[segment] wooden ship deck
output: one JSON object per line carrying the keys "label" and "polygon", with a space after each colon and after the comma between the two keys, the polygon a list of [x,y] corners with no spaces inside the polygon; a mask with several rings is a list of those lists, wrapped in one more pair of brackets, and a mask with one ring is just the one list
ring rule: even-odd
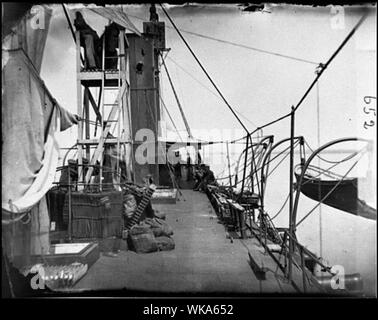
{"label": "wooden ship deck", "polygon": [[[70,15],[63,6],[76,48],[77,118],[77,138],[75,146],[69,149],[63,159],[60,178],[44,197],[48,247],[61,244],[74,245],[86,243],[93,248],[90,259],[80,252],[55,260],[57,253],[48,251],[30,255],[35,265],[44,263],[53,270],[58,264],[63,271],[70,264],[82,264],[87,272],[81,279],[53,292],[53,296],[61,293],[99,295],[103,292],[118,290],[125,296],[184,296],[327,296],[348,294],[342,290],[329,290],[330,282],[336,274],[317,257],[298,242],[295,235],[297,206],[301,187],[294,191],[294,147],[300,147],[301,163],[308,167],[313,155],[306,162],[304,156],[304,138],[294,135],[295,112],[325,68],[317,73],[317,77],[298,105],[283,118],[291,117],[290,137],[273,144],[273,136],[264,136],[252,142],[252,137],[261,127],[250,133],[223,97],[226,103],[246,132],[246,136],[240,139],[245,146],[235,167],[235,175],[231,175],[228,141],[220,141],[226,145],[229,174],[229,186],[217,185],[215,176],[208,184],[205,173],[199,179],[207,193],[192,191],[193,186],[183,186],[182,170],[178,175],[168,151],[184,155],[183,147],[187,154],[185,169],[191,168],[191,178],[196,177],[194,168],[204,164],[200,155],[202,144],[214,144],[193,138],[162,54],[169,51],[165,42],[165,23],[153,17],[143,24],[143,33],[136,32],[123,11],[115,8],[109,11],[100,8],[90,9],[107,18],[112,11],[118,33],[117,57],[106,56],[106,37],[104,32],[100,68],[89,68],[83,56],[80,30],[74,30]],[[271,151],[284,142],[290,143],[289,228],[275,228],[264,207],[264,197]],[[150,203],[155,211],[165,215],[167,224],[173,229],[174,250],[142,254],[128,249],[126,237],[130,242],[131,229],[147,217],[146,208]],[[165,105],[160,94],[161,87],[160,70],[163,65],[188,135],[188,140],[173,148],[175,141],[160,141],[161,107]],[[157,184],[164,195],[166,185],[178,192],[176,198],[167,196],[163,201],[151,198]],[[157,147],[152,157],[141,159],[137,157],[139,147],[146,141]],[[324,275],[328,271],[327,280],[316,279],[312,269],[306,265],[309,261],[321,268]],[[136,204],[131,215],[126,212],[127,196],[133,196]],[[148,131],[154,138],[150,141],[140,140],[140,133]],[[349,283],[361,283],[360,279],[350,274]],[[69,160],[68,153],[75,149],[77,155]],[[189,156],[188,147],[196,154],[193,159]],[[60,282],[56,271],[51,280]],[[108,30],[115,27],[109,20]],[[108,69],[106,61],[115,65]],[[168,19],[172,22],[166,10],[162,7]],[[50,195],[54,201],[47,203]]]}
{"label": "wooden ship deck", "polygon": [[[183,195],[176,204],[153,204],[154,209],[166,214],[166,221],[174,230],[175,249],[171,251],[163,251],[145,254],[138,254],[132,251],[122,251],[115,257],[110,257],[102,254],[97,262],[89,269],[87,274],[75,285],[71,292],[80,292],[84,291],[125,289],[125,295],[128,291],[145,295],[153,294],[174,295],[190,294],[203,295],[219,294],[242,295],[295,295],[300,293],[302,274],[294,268],[293,273],[293,279],[297,287],[285,280],[283,273],[256,238],[250,237],[243,239],[231,239],[228,235],[224,226],[219,219],[206,194],[189,190],[182,190]],[[308,293],[317,294],[321,293],[320,289],[315,287],[308,288]]]}

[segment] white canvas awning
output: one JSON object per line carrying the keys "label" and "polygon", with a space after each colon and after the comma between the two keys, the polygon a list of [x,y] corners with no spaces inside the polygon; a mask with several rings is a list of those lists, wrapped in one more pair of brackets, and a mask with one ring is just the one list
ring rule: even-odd
{"label": "white canvas awning", "polygon": [[[2,40],[2,49],[11,50],[23,49],[37,71],[39,73],[41,69],[44,50],[49,29],[50,22],[52,15],[52,9],[51,9],[44,5],[38,5],[32,7],[22,18],[19,22],[12,27],[12,31]],[[44,17],[38,19],[37,17]]]}
{"label": "white canvas awning", "polygon": [[105,18],[110,20],[118,24],[128,30],[133,32],[139,36],[141,36],[141,34],[137,28],[130,20],[126,13],[119,8],[115,7],[99,7],[95,8],[87,8]]}
{"label": "white canvas awning", "polygon": [[2,194],[2,208],[12,212],[15,207],[20,213],[28,210],[38,203],[52,186],[58,161],[59,149],[56,139],[56,133],[78,123],[78,117],[72,114],[60,106],[52,96],[45,86],[33,64],[22,48],[8,51],[3,50],[4,67],[2,69],[3,80],[2,107],[2,171],[3,175]]}

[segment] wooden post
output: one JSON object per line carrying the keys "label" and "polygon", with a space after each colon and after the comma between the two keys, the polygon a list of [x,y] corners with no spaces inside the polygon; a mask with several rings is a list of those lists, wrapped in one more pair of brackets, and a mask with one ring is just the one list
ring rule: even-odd
{"label": "wooden post", "polygon": [[[124,81],[127,85],[125,95],[123,96],[124,102],[123,101],[124,113],[124,131],[126,140],[130,142],[125,143],[125,149],[126,169],[127,177],[128,181],[135,181],[134,171],[133,154],[133,148],[132,139],[133,141],[132,133],[133,131],[131,119],[131,114],[130,91],[130,71],[128,63],[130,59],[130,55],[129,51],[130,45],[125,32],[122,32],[127,46],[123,49],[124,57],[121,57],[122,67],[123,72],[124,72],[122,81]],[[122,47],[125,45],[122,43]]]}
{"label": "wooden post", "polygon": [[[85,87],[84,92],[84,105],[85,125],[85,137],[86,139],[90,139],[90,123],[89,102],[89,88],[87,87]],[[89,160],[90,158],[90,145],[86,145],[86,159]]]}
{"label": "wooden post", "polygon": [[[124,145],[124,157],[126,165],[126,173],[128,181],[133,181],[132,172],[132,158],[131,131],[132,133],[131,124],[131,115],[129,99],[130,99],[130,91],[128,79],[127,74],[127,51],[125,45],[125,41],[127,42],[125,31],[121,29],[119,36],[119,68],[121,77],[120,80],[122,84],[125,83],[126,85],[126,89],[124,93],[120,98],[121,103],[122,125],[121,135],[127,141]],[[121,123],[118,124],[121,125]]]}
{"label": "wooden post", "polygon": [[246,175],[247,163],[248,158],[249,140],[249,133],[246,138],[245,159],[244,157],[243,175],[242,182],[240,197],[244,196],[243,195],[245,182]]}
{"label": "wooden post", "polygon": [[69,219],[68,226],[68,236],[69,242],[71,242],[72,236],[72,207],[71,188],[71,184],[70,169],[70,165],[68,162],[68,221]]}
{"label": "wooden post", "polygon": [[[117,157],[116,162],[116,172],[115,179],[113,173],[113,181],[115,180],[118,186],[117,188],[120,188],[121,176],[120,164],[119,159],[121,155],[120,152],[121,127],[122,120],[120,115],[123,114],[123,110],[124,106],[123,103],[123,95],[119,97],[118,102],[118,120],[116,124],[117,128],[117,142],[116,153]],[[121,61],[124,57],[124,32],[122,29],[119,34],[118,40],[118,44],[119,52],[117,61],[118,73],[118,90],[120,90],[121,85],[121,81],[123,78],[123,74],[124,70]]]}
{"label": "wooden post", "polygon": [[292,278],[292,261],[294,253],[294,241],[293,243],[294,232],[295,224],[294,226],[293,207],[293,201],[294,191],[293,186],[294,180],[293,182],[294,176],[294,133],[295,117],[295,113],[294,106],[292,106],[291,113],[291,120],[290,151],[290,166],[289,189],[290,193],[289,204],[289,257],[288,278],[291,282]]}
{"label": "wooden post", "polygon": [[[83,118],[82,94],[81,79],[80,80],[81,65],[81,55],[80,36],[80,32],[76,30],[75,34],[76,38],[76,53],[77,75],[77,110],[79,117]],[[83,182],[83,175],[82,160],[83,152],[82,145],[78,143],[78,156],[77,154],[78,160],[78,190],[83,190],[83,185],[80,184],[80,182]],[[81,141],[83,138],[83,126],[82,121],[78,121],[78,141]]]}
{"label": "wooden post", "polygon": [[227,155],[228,167],[229,177],[229,181],[230,187],[232,187],[232,183],[231,170],[230,161],[229,148],[229,144],[227,140],[226,145]]}
{"label": "wooden post", "polygon": [[303,287],[303,291],[305,294],[307,290],[306,283],[306,279],[305,264],[303,248],[304,247],[300,246],[300,250],[301,266],[302,275]]}
{"label": "wooden post", "polygon": [[[106,138],[104,130],[104,118],[105,114],[104,110],[105,90],[105,35],[104,35],[102,43],[102,71],[101,73],[102,77],[101,81],[102,85],[101,87],[102,97],[99,108],[100,108],[102,116],[101,129],[101,137],[103,137],[103,139],[107,139]],[[105,149],[101,146],[102,147],[97,146],[97,148],[95,152],[99,150],[99,160],[100,164],[99,177],[99,191],[102,192],[102,188],[103,168],[103,159],[104,155],[103,150]],[[86,181],[90,182],[90,175],[87,173]],[[109,129],[111,127],[108,123],[107,126],[109,125]],[[107,134],[109,132],[106,132],[106,136]]]}

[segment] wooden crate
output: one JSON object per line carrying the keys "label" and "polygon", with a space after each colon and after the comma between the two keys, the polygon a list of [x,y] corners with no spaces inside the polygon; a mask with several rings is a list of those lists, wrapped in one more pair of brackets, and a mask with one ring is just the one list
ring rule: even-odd
{"label": "wooden crate", "polygon": [[123,218],[122,214],[123,208],[123,201],[122,192],[114,191],[109,192],[95,193],[90,193],[76,192],[72,193],[72,238],[106,238],[114,236],[121,237],[123,225]]}
{"label": "wooden crate", "polygon": [[[30,265],[38,264],[39,263],[49,265],[70,265],[71,263],[78,262],[83,264],[87,264],[89,269],[99,258],[100,251],[97,243],[88,242],[90,243],[71,243],[51,245],[49,254],[41,255],[34,255],[30,256]],[[80,248],[77,250],[75,250],[75,246]],[[64,247],[68,249],[64,250]]]}
{"label": "wooden crate", "polygon": [[177,195],[177,189],[157,189],[152,196],[151,201],[151,203],[160,204],[162,203],[167,204],[174,204],[176,203]]}

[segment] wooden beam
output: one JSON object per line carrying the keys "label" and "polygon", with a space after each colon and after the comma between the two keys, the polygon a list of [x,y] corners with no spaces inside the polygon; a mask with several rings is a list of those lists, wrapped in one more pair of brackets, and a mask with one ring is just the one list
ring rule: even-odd
{"label": "wooden beam", "polygon": [[[89,105],[89,91],[88,87],[85,87],[84,90],[84,103],[85,127],[85,139],[89,139],[90,137],[90,125],[89,120],[90,122]],[[86,147],[86,158],[89,159],[90,159],[90,147],[88,144]]]}
{"label": "wooden beam", "polygon": [[[121,144],[122,143],[132,144],[132,141],[127,139],[120,139],[114,138],[110,138],[105,140],[104,144],[117,144],[118,139],[119,140]],[[85,139],[81,140],[78,140],[77,144],[88,145],[96,145],[98,144],[100,140],[98,139]]]}
{"label": "wooden beam", "polygon": [[[105,140],[110,130],[111,126],[111,122],[107,122],[106,126],[101,136],[97,147],[92,157],[90,164],[91,165],[94,165],[99,158],[103,151]],[[111,121],[115,119],[119,107],[116,103],[112,108],[111,110],[107,121]],[[88,169],[85,179],[85,183],[89,183],[91,175],[92,175],[94,167],[92,166]],[[117,100],[121,99],[124,93],[126,88],[126,84],[124,82],[118,95]],[[80,146],[79,144],[78,147]]]}
{"label": "wooden beam", "polygon": [[[128,68],[127,59],[127,48],[129,48],[129,43],[125,31],[121,29],[120,34],[119,42],[120,54],[119,62],[120,61],[119,69],[121,72],[121,82],[126,84],[126,94],[124,94],[121,100],[122,104],[122,110],[121,110],[123,117],[122,130],[127,140],[132,140],[131,116],[129,99],[130,101],[129,88],[129,84],[127,80],[127,66]],[[126,173],[128,181],[134,181],[134,177],[132,176],[133,160],[132,162],[133,147],[132,145],[128,145],[124,144],[125,151]],[[126,47],[124,46],[126,42]]]}
{"label": "wooden beam", "polygon": [[[79,77],[81,65],[81,61],[80,38],[80,34],[77,30],[75,34],[76,38],[76,51],[77,79],[77,99],[78,109],[77,107],[78,114],[80,118],[83,118],[82,105],[82,93],[81,82]],[[78,182],[82,182],[83,180],[82,155],[83,157],[82,151],[83,153],[82,146],[78,144]],[[78,121],[78,140],[84,139],[83,138],[83,134],[82,121]]]}
{"label": "wooden beam", "polygon": [[97,117],[97,121],[98,120],[100,124],[102,120],[101,120],[102,118],[99,108],[90,92],[88,88],[89,93],[88,97],[91,104]]}

